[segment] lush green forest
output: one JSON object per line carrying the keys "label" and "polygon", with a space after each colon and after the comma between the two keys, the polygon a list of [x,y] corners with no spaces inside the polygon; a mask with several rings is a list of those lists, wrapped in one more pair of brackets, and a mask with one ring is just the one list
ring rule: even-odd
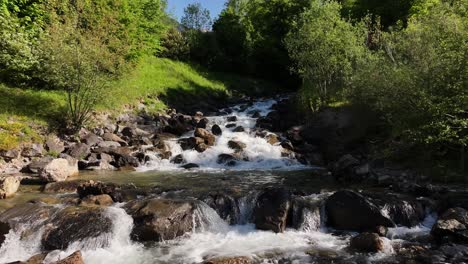
{"label": "lush green forest", "polygon": [[[50,124],[50,120],[66,117],[67,126],[75,130],[89,122],[93,111],[115,108],[119,105],[129,104],[143,97],[153,97],[155,112],[166,107],[158,98],[171,89],[189,90],[191,95],[211,94],[215,90],[220,97],[232,96],[232,86],[257,87],[261,83],[263,95],[273,95],[278,91],[255,77],[278,85],[288,92],[298,92],[298,106],[310,116],[328,107],[339,105],[350,105],[363,107],[377,114],[383,131],[384,150],[391,156],[402,151],[410,156],[423,156],[428,160],[455,161],[445,166],[463,166],[468,138],[468,69],[468,0],[344,0],[336,1],[314,0],[229,0],[219,17],[211,18],[209,12],[200,4],[189,4],[180,23],[168,14],[165,0],[79,0],[69,1],[47,0],[0,0],[0,122],[0,148],[6,148],[21,140],[35,140],[35,132],[23,133],[31,125],[11,127],[11,116],[18,116],[16,121],[30,118]],[[12,135],[21,130],[21,137]],[[204,101],[201,96],[195,100]]]}

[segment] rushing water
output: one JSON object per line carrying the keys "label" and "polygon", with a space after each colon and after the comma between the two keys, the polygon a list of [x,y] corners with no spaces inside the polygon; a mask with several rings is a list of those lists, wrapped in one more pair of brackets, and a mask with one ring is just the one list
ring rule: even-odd
{"label": "rushing water", "polygon": [[[316,169],[302,165],[292,157],[282,155],[283,150],[279,143],[272,145],[265,139],[256,135],[255,130],[256,118],[251,117],[252,113],[257,112],[262,116],[268,115],[275,100],[263,100],[248,106],[236,106],[228,110],[229,114],[209,117],[208,131],[214,123],[219,125],[223,131],[222,135],[217,137],[215,145],[202,153],[192,150],[182,150],[176,139],[169,141],[172,157],[182,154],[187,163],[197,163],[201,168],[189,171],[182,170],[179,165],[160,159],[155,155],[136,172],[106,172],[99,174],[82,174],[81,179],[96,179],[121,183],[133,183],[139,186],[161,187],[164,191],[161,196],[171,192],[190,197],[197,197],[201,194],[212,191],[234,189],[239,190],[242,197],[238,198],[239,214],[235,225],[229,225],[212,209],[201,201],[193,217],[194,231],[174,240],[157,243],[143,244],[132,241],[130,237],[133,226],[133,221],[120,204],[105,208],[107,217],[112,220],[112,231],[99,237],[73,243],[66,250],[49,252],[45,263],[51,263],[68,255],[77,250],[81,250],[86,264],[111,263],[115,264],[144,263],[200,263],[207,259],[215,257],[244,256],[252,258],[255,263],[328,263],[330,259],[338,258],[345,260],[354,257],[347,249],[352,232],[337,234],[325,226],[325,215],[322,202],[332,193],[334,187],[330,177]],[[309,193],[317,193],[301,197],[314,207],[302,210],[299,229],[288,229],[283,233],[256,230],[252,220],[252,213],[258,193],[254,191],[265,187],[279,185],[293,188],[298,186]],[[33,219],[20,225],[8,234],[5,242],[0,249],[0,263],[27,259],[31,256],[40,252],[41,222]],[[436,217],[430,214],[423,223],[413,228],[398,227],[390,229],[383,253],[367,255],[368,261],[376,261],[393,254],[392,245],[410,237],[427,235]],[[231,166],[217,163],[218,154],[229,154],[235,152],[227,146],[229,140],[241,141],[247,145],[243,153],[246,159]],[[23,202],[33,197],[44,196],[36,190],[23,187],[13,203]],[[245,128],[245,132],[233,132],[233,128],[225,128],[229,116],[237,116],[236,126],[240,125]],[[35,230],[27,237],[22,236],[24,230]],[[13,202],[4,202],[0,207],[11,207]],[[192,131],[182,137],[194,136]]]}

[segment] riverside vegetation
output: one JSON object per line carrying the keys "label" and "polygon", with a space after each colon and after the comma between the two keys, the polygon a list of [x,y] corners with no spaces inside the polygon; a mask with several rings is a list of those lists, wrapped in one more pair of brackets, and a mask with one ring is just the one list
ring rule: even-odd
{"label": "riverside vegetation", "polygon": [[468,142],[467,1],[434,0],[384,1],[352,0],[228,0],[219,17],[212,18],[201,2],[187,5],[180,23],[168,13],[166,0],[68,1],[46,0],[0,0],[0,262],[24,263],[331,263],[463,263],[468,261],[468,206],[466,148]]}

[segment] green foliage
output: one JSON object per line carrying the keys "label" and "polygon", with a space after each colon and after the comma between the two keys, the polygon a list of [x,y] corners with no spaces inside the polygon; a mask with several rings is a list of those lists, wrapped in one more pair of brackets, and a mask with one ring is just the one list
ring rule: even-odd
{"label": "green foliage", "polygon": [[24,119],[15,116],[11,116],[7,117],[0,114],[0,150],[8,150],[13,149],[17,147],[21,144],[36,142],[40,142],[42,139],[36,129],[31,128],[31,124],[24,121]]}
{"label": "green foliage", "polygon": [[340,14],[341,10],[341,6],[336,2],[330,2],[314,1],[308,10],[303,13],[295,29],[289,35],[286,41],[290,56],[296,63],[295,70],[303,80],[303,84],[301,90],[302,97],[305,102],[306,107],[313,111],[317,111],[322,107],[338,96],[351,77],[355,66],[358,62],[366,54],[366,49],[364,40],[366,35],[365,27],[361,24],[353,25],[341,18]]}
{"label": "green foliage", "polygon": [[357,72],[350,94],[356,102],[364,102],[385,114],[387,120],[394,129],[394,135],[401,136],[414,143],[431,145],[440,144],[445,147],[450,146],[466,146],[468,142],[468,101],[467,80],[468,38],[466,0],[452,3],[439,3],[430,8],[428,13],[416,16],[409,20],[407,29],[389,33],[384,36],[385,41],[384,50],[373,55]]}
{"label": "green foliage", "polygon": [[172,59],[176,60],[185,61],[189,59],[190,48],[188,39],[176,28],[170,28],[166,33],[166,34],[162,39],[162,50],[160,54],[163,57]]}

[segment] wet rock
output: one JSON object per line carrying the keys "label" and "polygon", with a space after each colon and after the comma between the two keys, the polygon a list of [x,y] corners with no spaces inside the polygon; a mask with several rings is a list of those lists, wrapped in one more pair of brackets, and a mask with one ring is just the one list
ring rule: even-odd
{"label": "wet rock", "polygon": [[350,248],[359,252],[378,252],[383,251],[384,247],[384,243],[382,239],[378,234],[374,233],[369,233],[365,232],[358,235],[350,239]]}
{"label": "wet rock", "polygon": [[9,264],[40,264],[44,263],[45,258],[47,257],[48,253],[41,253],[36,255],[35,255],[29,258],[28,260],[24,261],[19,261],[11,263]]}
{"label": "wet rock", "polygon": [[45,146],[46,146],[46,150],[51,154],[53,154],[57,155],[63,152],[65,149],[64,143],[57,137],[55,136],[49,136],[46,141]]}
{"label": "wet rock", "polygon": [[237,158],[234,156],[230,154],[220,154],[217,159],[217,163],[220,164],[226,164],[231,165],[229,164],[235,165]]}
{"label": "wet rock", "polygon": [[171,160],[172,163],[177,164],[181,164],[185,162],[185,160],[182,154],[179,154],[177,155],[173,158]]}
{"label": "wet rock", "polygon": [[206,145],[211,146],[213,146],[216,140],[215,136],[211,133],[205,129],[201,128],[197,128],[194,133],[195,137],[198,137],[204,139]]}
{"label": "wet rock", "polygon": [[97,145],[100,141],[101,143],[102,139],[93,133],[88,133],[81,138],[81,142],[82,142],[91,147]]}
{"label": "wet rock", "polygon": [[129,155],[121,155],[116,157],[115,162],[114,162],[111,164],[118,168],[131,167],[137,167],[139,166],[139,162],[137,158]]}
{"label": "wet rock", "polygon": [[255,218],[255,225],[257,229],[264,230],[270,230],[276,233],[279,233],[284,231],[286,227],[286,223],[288,214],[291,204],[290,200],[291,196],[290,192],[284,189],[267,189],[259,196],[255,206],[254,212]]}
{"label": "wet rock", "polygon": [[132,233],[132,239],[139,241],[157,241],[170,240],[183,235],[188,232],[192,231],[193,225],[193,215],[195,207],[194,203],[190,201],[178,200],[156,199],[147,199],[145,200],[133,201],[128,203],[125,207],[127,213],[133,217],[134,221],[134,227]]}
{"label": "wet rock", "polygon": [[10,231],[10,225],[8,223],[0,221],[0,249],[2,245],[6,238],[6,236]]}
{"label": "wet rock", "polygon": [[28,158],[37,157],[42,157],[44,152],[44,149],[42,144],[31,144],[29,145],[24,147],[21,154],[24,157],[30,157]]}
{"label": "wet rock", "polygon": [[468,211],[459,207],[451,208],[445,211],[439,218],[436,223],[433,227],[431,231],[431,235],[436,238],[437,242],[453,242],[468,243]]}
{"label": "wet rock", "polygon": [[207,125],[209,122],[210,121],[206,118],[201,118],[203,119],[200,119],[196,125],[197,128],[201,128],[206,129]]}
{"label": "wet rock", "polygon": [[52,264],[84,264],[84,262],[80,251],[76,251],[69,256],[65,258],[54,263]]}
{"label": "wet rock", "polygon": [[354,170],[360,163],[356,158],[349,154],[343,156],[334,164],[332,169],[335,176],[338,177],[347,176],[351,174],[353,174]]}
{"label": "wet rock", "polygon": [[90,148],[91,147],[84,143],[77,143],[69,148],[67,152],[67,154],[74,158],[78,160],[84,159],[91,153]]}
{"label": "wet rock", "polygon": [[265,138],[269,144],[274,145],[278,143],[279,141],[279,137],[275,134],[267,134]]}
{"label": "wet rock", "polygon": [[238,126],[232,130],[234,131],[232,132],[244,132],[245,131],[244,127],[240,126]]}
{"label": "wet rock", "polygon": [[192,163],[187,163],[189,164],[182,165],[181,168],[187,169],[187,170],[195,168],[199,168],[200,166],[198,164]]}
{"label": "wet rock", "polygon": [[226,221],[231,224],[237,224],[239,219],[238,219],[240,214],[238,204],[237,206],[236,200],[232,197],[224,193],[219,192],[213,193],[208,195],[204,200],[204,202],[216,211],[220,217]]}
{"label": "wet rock", "polygon": [[222,135],[222,130],[220,126],[216,124],[212,126],[211,131],[214,135],[218,136]]}
{"label": "wet rock", "polygon": [[241,151],[248,146],[244,143],[239,141],[230,140],[228,143],[228,147],[237,151]]}
{"label": "wet rock", "polygon": [[76,175],[79,173],[78,168],[78,161],[70,157],[62,158],[54,159],[41,163],[37,170],[38,176],[42,179],[48,182],[54,182],[63,181],[67,179],[68,177]]}
{"label": "wet rock", "polygon": [[285,149],[292,151],[294,151],[294,147],[290,141],[288,140],[283,141],[281,142],[281,146]]}
{"label": "wet rock", "polygon": [[87,196],[82,199],[80,204],[83,205],[92,205],[109,206],[113,204],[113,201],[109,194],[102,194],[100,195],[91,195]]}
{"label": "wet rock", "polygon": [[[43,249],[47,250],[66,249],[71,244],[75,242],[81,242],[86,239],[95,238],[107,233],[110,233],[112,229],[112,221],[106,215],[102,208],[94,207],[67,207],[54,215],[50,220],[42,237],[42,243]],[[99,245],[103,247],[107,245]]]}
{"label": "wet rock", "polygon": [[332,227],[343,230],[363,231],[372,230],[378,226],[393,227],[394,225],[393,221],[384,215],[378,207],[369,199],[356,192],[347,190],[343,190],[335,193],[326,200],[325,206],[327,214],[327,224]]}
{"label": "wet rock", "polygon": [[260,118],[261,117],[261,113],[258,111],[253,111],[255,112],[251,113],[251,117],[254,118]]}
{"label": "wet rock", "polygon": [[231,116],[227,117],[226,121],[227,119],[227,122],[236,122],[237,121],[237,117],[235,116]]}
{"label": "wet rock", "polygon": [[408,227],[412,227],[417,225],[423,221],[426,215],[426,211],[424,206],[422,202],[415,199],[409,196],[399,194],[385,193],[387,194],[373,193],[366,193],[366,196],[372,198],[372,202],[378,206],[394,223],[398,225],[402,225]]}
{"label": "wet rock", "polygon": [[249,264],[253,263],[251,259],[247,257],[217,257],[219,258],[214,258],[204,261],[203,264]]}
{"label": "wet rock", "polygon": [[129,191],[137,189],[133,186],[123,186],[112,183],[108,183],[89,181],[84,183],[83,183],[77,188],[77,192],[81,200],[82,199],[90,195],[95,196],[105,194],[110,196],[114,202],[123,202],[133,197],[127,197],[128,195],[132,196]]}
{"label": "wet rock", "polygon": [[236,127],[236,123],[229,123],[224,126],[227,128],[231,128]]}
{"label": "wet rock", "polygon": [[210,147],[204,143],[200,143],[202,144],[197,145],[195,148],[196,151],[201,153],[205,151]]}
{"label": "wet rock", "polygon": [[18,189],[20,185],[20,178],[13,176],[6,176],[8,177],[0,178],[0,199],[5,199],[14,196]]}
{"label": "wet rock", "polygon": [[84,180],[77,180],[73,181],[52,182],[47,183],[42,190],[42,192],[47,193],[75,193],[79,186],[85,182]]}

